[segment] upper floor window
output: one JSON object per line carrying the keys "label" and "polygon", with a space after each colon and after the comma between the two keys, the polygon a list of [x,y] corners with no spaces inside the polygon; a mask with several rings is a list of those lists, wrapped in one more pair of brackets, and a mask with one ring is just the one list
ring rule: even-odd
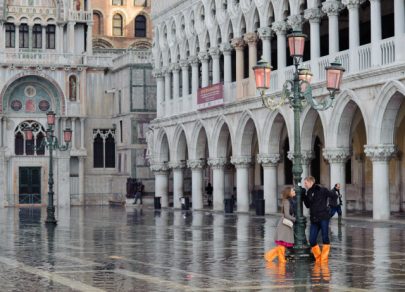
{"label": "upper floor window", "polygon": [[113,0],[112,3],[112,5],[116,5],[121,6],[123,5],[123,0]]}
{"label": "upper floor window", "polygon": [[55,29],[56,29],[55,25],[48,25],[46,28],[46,48],[49,49],[55,49]]}
{"label": "upper floor window", "polygon": [[147,6],[147,0],[134,0],[134,6],[148,7]]}
{"label": "upper floor window", "polygon": [[94,159],[93,166],[95,168],[115,168],[115,158],[116,154],[115,143],[115,130],[110,129],[104,130],[97,129],[93,131],[93,161]]}
{"label": "upper floor window", "polygon": [[6,47],[9,48],[14,48],[15,46],[15,28],[14,24],[7,23],[6,26]]}
{"label": "upper floor window", "polygon": [[22,48],[28,48],[29,46],[29,32],[28,25],[26,24],[21,24],[19,28],[19,47]]}
{"label": "upper floor window", "polygon": [[122,36],[122,16],[119,14],[115,14],[113,18],[113,36]]}
{"label": "upper floor window", "polygon": [[33,48],[42,48],[42,29],[40,25],[34,25],[33,28]]}
{"label": "upper floor window", "polygon": [[145,16],[141,15],[140,15],[135,18],[135,37],[146,37],[146,20]]}
{"label": "upper floor window", "polygon": [[[41,144],[46,135],[44,127],[38,123],[33,121],[27,121],[20,124],[15,130],[15,155],[45,155],[45,147],[39,150],[35,153],[32,148],[34,146],[38,148]],[[24,135],[24,128],[29,125],[33,130],[33,140],[31,141],[25,140]]]}

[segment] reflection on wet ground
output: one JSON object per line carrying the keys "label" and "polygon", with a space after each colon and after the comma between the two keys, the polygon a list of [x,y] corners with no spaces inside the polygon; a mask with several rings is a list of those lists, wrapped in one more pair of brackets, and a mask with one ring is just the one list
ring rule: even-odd
{"label": "reflection on wet ground", "polygon": [[45,208],[0,209],[0,291],[153,291],[378,291],[405,291],[405,247],[404,243],[405,225],[363,222],[350,220],[345,222],[346,226],[338,227],[337,220],[331,220],[331,251],[329,264],[298,264],[266,262],[262,254],[274,247],[273,238],[279,216],[258,217],[252,214],[227,214],[208,211],[181,211],[168,209],[156,211],[150,208],[73,207],[69,209],[59,209],[57,215],[59,223],[55,228],[43,225],[46,215]]}

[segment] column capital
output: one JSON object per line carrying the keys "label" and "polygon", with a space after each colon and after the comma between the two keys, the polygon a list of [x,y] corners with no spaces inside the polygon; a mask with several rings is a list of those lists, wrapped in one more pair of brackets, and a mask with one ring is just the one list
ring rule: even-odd
{"label": "column capital", "polygon": [[272,35],[272,31],[270,27],[262,27],[264,28],[259,28],[258,31],[258,35],[261,40],[270,40]]}
{"label": "column capital", "polygon": [[73,26],[76,25],[76,22],[72,21],[69,21],[68,24],[69,26]]}
{"label": "column capital", "polygon": [[272,30],[278,35],[286,35],[287,31],[287,23],[283,21],[279,22],[273,22],[272,25]]}
{"label": "column capital", "polygon": [[190,65],[194,67],[195,66],[199,66],[200,61],[197,56],[190,56],[188,59]]}
{"label": "column capital", "polygon": [[228,159],[226,158],[212,158],[208,159],[208,165],[209,165],[214,169],[225,169],[226,166],[228,162]]}
{"label": "column capital", "polygon": [[231,163],[234,164],[237,169],[249,168],[252,162],[252,157],[250,156],[235,156],[237,157],[232,156],[231,159]]}
{"label": "column capital", "polygon": [[169,76],[170,76],[171,72],[170,66],[167,66],[162,68],[162,72],[166,77]]}
{"label": "column capital", "polygon": [[18,22],[14,22],[14,26],[17,27],[18,27],[22,24]]}
{"label": "column capital", "polygon": [[245,42],[243,39],[244,38],[234,38],[233,40],[232,38],[231,44],[235,49],[236,50],[244,50]]}
{"label": "column capital", "polygon": [[342,0],[342,4],[346,5],[348,9],[359,9],[360,5],[362,4],[367,0]]}
{"label": "column capital", "polygon": [[311,162],[315,157],[315,152],[313,151],[302,151],[301,161],[303,165],[309,165]]}
{"label": "column capital", "polygon": [[177,63],[173,63],[169,65],[170,70],[174,73],[179,73],[180,71],[180,65]]}
{"label": "column capital", "polygon": [[156,174],[159,175],[159,174],[164,175],[168,175],[170,172],[170,168],[167,163],[155,163],[150,165],[150,170]]}
{"label": "column capital", "polygon": [[210,48],[209,51],[209,53],[213,59],[219,59],[221,55],[221,50],[218,48]]}
{"label": "column capital", "polygon": [[304,15],[305,19],[309,20],[310,23],[320,23],[322,18],[324,17],[325,13],[322,9],[316,8],[312,9],[308,9],[304,11]]}
{"label": "column capital", "polygon": [[322,10],[329,16],[338,16],[340,11],[344,9],[346,7],[339,1],[333,0],[329,0],[327,1],[322,3]]}
{"label": "column capital", "polygon": [[259,38],[257,34],[253,32],[251,33],[246,33],[243,38],[246,44],[247,42],[248,46],[257,46],[257,42],[259,41]]}
{"label": "column capital", "polygon": [[302,29],[303,24],[305,20],[305,18],[301,15],[290,15],[292,16],[288,16],[288,18],[287,22],[289,26],[293,29],[298,28]]}
{"label": "column capital", "polygon": [[383,161],[384,162],[388,162],[392,159],[391,158],[395,156],[397,152],[397,146],[392,144],[391,145],[387,144],[383,144],[385,145],[365,145],[365,152],[366,156],[370,158],[373,162]]}
{"label": "column capital", "polygon": [[184,69],[188,69],[190,65],[190,64],[189,60],[185,59],[183,59],[179,61],[180,66],[184,71]]}
{"label": "column capital", "polygon": [[193,170],[194,169],[202,169],[206,166],[206,162],[205,159],[203,160],[187,160],[187,167]]}
{"label": "column capital", "polygon": [[281,155],[279,154],[259,154],[258,153],[257,158],[258,163],[262,164],[263,167],[274,166],[278,166],[281,160]]}
{"label": "column capital", "polygon": [[174,161],[172,162],[173,161],[169,162],[168,166],[170,166],[168,167],[174,170],[172,171],[178,170],[182,170],[186,168],[186,164],[185,161]]}
{"label": "column capital", "polygon": [[220,49],[224,55],[230,55],[233,49],[234,49],[230,43],[224,43],[220,44]]}
{"label": "column capital", "polygon": [[199,54],[198,52],[198,57],[202,64],[203,63],[208,62],[210,57],[209,53],[207,52],[200,52]]}
{"label": "column capital", "polygon": [[154,69],[152,72],[153,77],[158,78],[163,78],[164,76],[163,70],[161,69]]}
{"label": "column capital", "polygon": [[349,160],[352,155],[352,153],[351,149],[347,148],[336,148],[332,149],[323,149],[323,155],[325,159],[329,161],[329,163],[345,163]]}

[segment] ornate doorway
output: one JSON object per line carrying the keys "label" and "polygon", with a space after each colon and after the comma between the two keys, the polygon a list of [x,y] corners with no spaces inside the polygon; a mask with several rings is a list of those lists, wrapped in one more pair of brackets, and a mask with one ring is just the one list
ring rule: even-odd
{"label": "ornate doorway", "polygon": [[41,167],[19,167],[19,204],[42,204],[41,195]]}

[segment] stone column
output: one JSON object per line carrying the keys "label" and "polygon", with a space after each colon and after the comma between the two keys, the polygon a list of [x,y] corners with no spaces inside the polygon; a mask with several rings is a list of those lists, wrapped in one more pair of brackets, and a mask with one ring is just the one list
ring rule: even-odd
{"label": "stone column", "polygon": [[330,179],[331,177],[330,186],[330,190],[335,184],[339,183],[341,188],[340,189],[340,193],[342,197],[342,216],[346,217],[347,208],[346,199],[347,201],[346,192],[346,163],[352,155],[350,148],[337,148],[335,149],[324,149],[323,154],[324,158],[329,161],[330,165]]}
{"label": "stone column", "polygon": [[151,171],[154,172],[155,176],[155,197],[160,197],[161,199],[161,206],[164,207],[169,207],[169,176],[170,170],[169,166],[165,163],[159,163],[155,164],[152,164],[150,167]]}
{"label": "stone column", "polygon": [[4,146],[3,145],[3,118],[4,117],[0,116],[0,147]]}
{"label": "stone column", "polygon": [[[350,71],[353,72],[357,72],[359,69],[359,60],[357,50],[360,45],[360,29],[359,12],[360,4],[366,0],[343,0],[342,3],[346,5],[348,9],[349,13],[349,58],[351,66]],[[380,31],[381,29],[381,22],[380,24]]]}
{"label": "stone column", "polygon": [[170,67],[171,70],[173,75],[173,95],[172,100],[173,98],[173,103],[172,114],[178,114],[179,112],[179,105],[180,85],[180,81],[179,77],[180,71],[180,65],[178,64],[171,64]]}
{"label": "stone column", "polygon": [[222,43],[220,46],[220,48],[224,56],[224,83],[231,83],[232,81],[232,59],[231,57],[233,48],[231,44],[227,43]]}
{"label": "stone column", "polygon": [[183,107],[182,111],[185,112],[187,112],[192,109],[189,106],[188,100],[189,92],[189,63],[187,59],[185,59],[179,61],[182,71],[182,85],[183,85],[182,89]]}
{"label": "stone column", "polygon": [[[381,9],[381,0],[370,0],[371,8],[371,66],[380,66],[381,56],[380,42],[382,38]],[[403,19],[402,22],[403,25]],[[363,2],[365,1],[360,1]],[[403,40],[403,35],[402,38]]]}
{"label": "stone column", "polygon": [[231,157],[231,163],[235,165],[237,172],[237,212],[249,212],[249,169],[252,162],[251,156],[240,156],[238,157]]}
{"label": "stone column", "polygon": [[80,149],[85,149],[84,144],[84,132],[85,132],[84,128],[84,124],[85,118],[83,117],[80,118],[81,126],[81,138]]}
{"label": "stone column", "polygon": [[245,43],[243,39],[241,38],[236,38],[232,40],[232,46],[235,48],[236,52],[236,99],[240,101],[243,97],[243,89],[242,82],[244,78],[244,51]]}
{"label": "stone column", "polygon": [[14,23],[15,27],[15,52],[18,53],[19,51],[19,31],[20,23]]}
{"label": "stone column", "polygon": [[[405,4],[403,0],[394,0],[394,13],[395,41],[395,61],[400,61],[404,60],[405,56],[404,49],[404,40],[405,28],[404,24],[405,14]],[[374,22],[373,15],[371,17],[371,21]]]}
{"label": "stone column", "polygon": [[328,0],[322,3],[322,10],[328,15],[329,21],[329,37],[329,52],[329,60],[332,61],[335,59],[336,55],[339,51],[339,12],[345,7],[340,1],[332,0]]}
{"label": "stone column", "polygon": [[184,169],[186,166],[184,162],[179,161],[177,162],[171,162],[169,165],[170,167],[173,171],[173,207],[178,209],[182,207],[181,206],[180,198],[184,196]]}
{"label": "stone column", "polygon": [[402,167],[403,153],[401,152],[397,152],[397,153],[394,158],[395,158],[395,188],[398,199],[397,201],[399,205],[399,211],[403,213],[403,205],[404,201],[403,198],[403,191],[402,172]]}
{"label": "stone column", "polygon": [[320,57],[320,27],[321,21],[325,13],[319,8],[314,9],[309,9],[305,11],[304,17],[309,20],[310,26],[310,48],[311,66],[311,70],[315,78],[319,80],[318,61]]}
{"label": "stone column", "polygon": [[285,75],[284,73],[286,65],[286,60],[287,46],[286,39],[287,27],[287,23],[283,22],[274,22],[272,25],[272,30],[276,32],[277,38],[277,62],[278,70],[277,68],[278,76],[278,89],[282,88],[285,81]]}
{"label": "stone column", "polygon": [[356,162],[357,160],[358,166],[357,168],[358,172],[358,188],[360,193],[361,201],[360,203],[359,201],[359,205],[361,205],[363,211],[366,211],[365,189],[364,174],[364,165],[365,159],[364,154],[356,154],[355,157]]}
{"label": "stone column", "polygon": [[265,210],[266,214],[276,213],[278,209],[278,189],[277,168],[281,158],[281,154],[258,154],[257,159],[260,164],[262,164],[264,173],[263,172],[264,178],[263,186],[264,190]]}
{"label": "stone column", "polygon": [[87,22],[87,30],[86,47],[87,55],[91,56],[93,54],[92,43],[92,30],[93,22],[89,22],[88,24]]}
{"label": "stone column", "polygon": [[82,156],[77,157],[79,158],[79,194],[82,195],[85,193],[85,173],[84,175],[85,161],[86,157]]}
{"label": "stone column", "polygon": [[213,158],[208,160],[208,164],[212,167],[213,171],[213,209],[217,211],[224,211],[225,188],[225,169],[228,159],[226,158]]}
{"label": "stone column", "polygon": [[[262,40],[263,56],[264,60],[268,62],[268,65],[271,65],[271,38],[272,32],[270,27],[264,27],[258,29],[258,34],[261,40]],[[261,57],[260,55],[259,58]]]}
{"label": "stone column", "polygon": [[255,33],[248,33],[244,35],[244,40],[246,44],[247,42],[249,49],[249,96],[255,96],[256,88],[255,78],[254,71],[252,67],[257,65],[257,43],[259,40],[258,35]]}
{"label": "stone column", "polygon": [[206,52],[200,52],[198,55],[200,62],[201,60],[202,66],[202,88],[209,86],[209,62],[210,58],[208,53]]}
{"label": "stone column", "polygon": [[190,109],[194,111],[197,110],[197,91],[199,87],[199,60],[197,57],[193,56],[188,58],[192,68],[192,105],[191,103]]}
{"label": "stone column", "polygon": [[390,191],[389,184],[390,186],[389,177],[389,163],[393,156],[397,153],[397,149],[396,145],[365,145],[365,153],[371,160],[373,164],[373,219],[380,220],[390,220]]}
{"label": "stone column", "polygon": [[162,104],[164,102],[165,96],[165,79],[163,75],[163,73],[161,69],[157,69],[153,70],[153,76],[156,78],[157,82],[157,117],[159,118],[164,116],[164,112]]}
{"label": "stone column", "polygon": [[75,42],[75,33],[74,28],[76,23],[74,22],[68,22],[68,53],[70,54],[74,54]]}
{"label": "stone column", "polygon": [[213,69],[212,67],[213,75],[213,80],[212,84],[216,84],[220,83],[220,62],[221,50],[218,48],[210,48],[209,53],[210,54],[213,61]]}
{"label": "stone column", "polygon": [[233,180],[233,166],[229,161],[225,167],[225,198],[231,198],[232,196],[233,189],[234,185]]}
{"label": "stone column", "polygon": [[58,207],[70,207],[70,150],[66,151],[59,151],[57,159],[57,178],[58,179],[54,178],[57,183],[57,197]]}
{"label": "stone column", "polygon": [[6,148],[4,147],[0,147],[0,185],[2,186],[0,189],[0,209],[1,209],[5,206],[6,196],[8,194],[7,187],[7,180],[6,169],[7,163],[6,152]]}
{"label": "stone column", "polygon": [[203,209],[204,205],[203,200],[203,170],[205,166],[205,161],[203,160],[188,160],[187,162],[187,166],[191,169],[192,173],[192,203],[193,209]]}
{"label": "stone column", "polygon": [[29,47],[29,51],[32,51],[33,47],[33,25],[29,25],[28,28],[28,39]]}
{"label": "stone column", "polygon": [[5,25],[4,27],[5,22],[4,20],[0,20],[0,50],[4,51],[5,49]]}
{"label": "stone column", "polygon": [[60,54],[64,53],[64,23],[58,23],[56,29],[56,34],[55,36],[57,41],[56,45],[57,53],[61,53]]}
{"label": "stone column", "polygon": [[72,147],[72,150],[75,150],[76,148],[76,119],[77,119],[76,117],[72,117],[71,119],[72,135],[72,139],[71,143]]}
{"label": "stone column", "polygon": [[170,101],[172,97],[171,96],[171,79],[172,75],[171,71],[169,67],[166,67],[162,69],[165,77],[165,116],[170,116],[171,114],[171,110]]}
{"label": "stone column", "polygon": [[41,39],[42,43],[42,52],[45,53],[46,51],[46,25],[42,25],[42,41]]}

